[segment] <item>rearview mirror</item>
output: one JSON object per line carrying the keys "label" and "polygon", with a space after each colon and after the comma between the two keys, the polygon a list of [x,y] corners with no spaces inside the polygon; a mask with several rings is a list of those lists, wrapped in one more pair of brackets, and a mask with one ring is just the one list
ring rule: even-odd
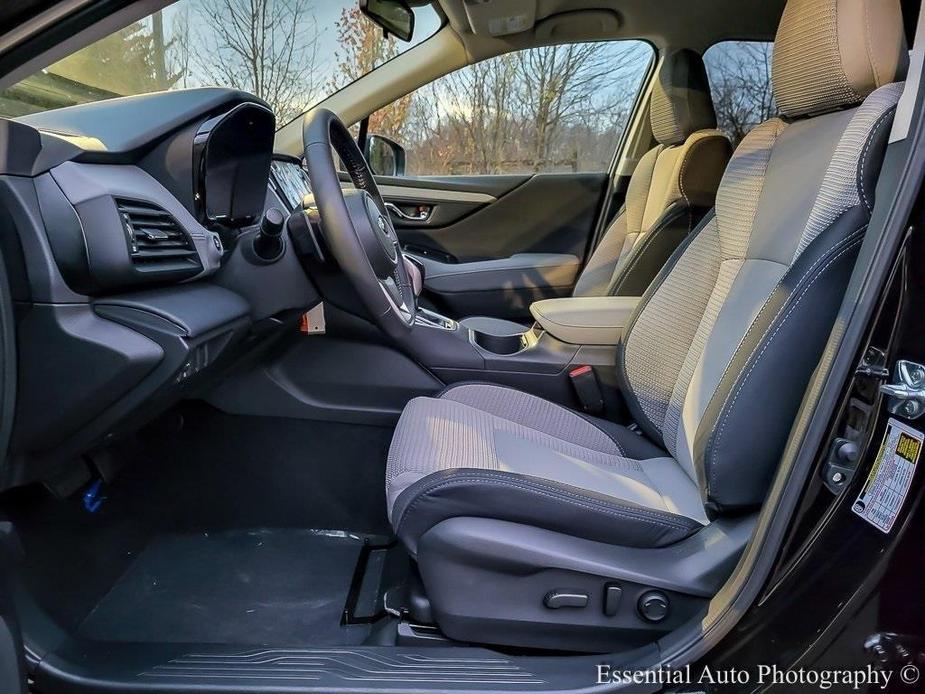
{"label": "rearview mirror", "polygon": [[364,154],[372,172],[376,175],[391,176],[403,176],[405,172],[405,165],[406,157],[404,148],[394,141],[381,135],[368,134],[365,141]]}
{"label": "rearview mirror", "polygon": [[359,0],[359,10],[376,24],[382,28],[386,36],[393,35],[405,42],[411,41],[414,25],[414,13],[404,0]]}

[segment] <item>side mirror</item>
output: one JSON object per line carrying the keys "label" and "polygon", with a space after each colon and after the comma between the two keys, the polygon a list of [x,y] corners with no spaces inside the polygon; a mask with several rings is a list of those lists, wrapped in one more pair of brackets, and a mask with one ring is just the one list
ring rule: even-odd
{"label": "side mirror", "polygon": [[359,10],[373,22],[382,28],[386,37],[393,35],[405,42],[410,41],[413,35],[414,23],[414,13],[404,0],[359,0]]}
{"label": "side mirror", "polygon": [[406,167],[406,154],[404,148],[394,141],[381,135],[373,134],[368,134],[365,140],[364,155],[373,173],[377,175],[388,176],[404,176]]}

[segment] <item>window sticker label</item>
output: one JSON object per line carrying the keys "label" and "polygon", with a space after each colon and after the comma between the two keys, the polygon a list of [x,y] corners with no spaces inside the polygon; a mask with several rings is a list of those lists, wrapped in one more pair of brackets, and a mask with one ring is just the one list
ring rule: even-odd
{"label": "window sticker label", "polygon": [[925,436],[922,432],[913,429],[890,417],[884,439],[879,450],[873,467],[857,499],[851,508],[853,512],[885,533],[889,533],[902,507],[910,488]]}

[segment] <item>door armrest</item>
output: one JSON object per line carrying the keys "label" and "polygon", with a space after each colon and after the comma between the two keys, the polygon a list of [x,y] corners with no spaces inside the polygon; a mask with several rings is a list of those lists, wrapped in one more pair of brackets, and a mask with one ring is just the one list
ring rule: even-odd
{"label": "door armrest", "polygon": [[607,296],[605,297],[578,297],[551,299],[534,302],[530,308],[532,314],[541,327],[560,341],[571,344],[588,345],[616,345],[621,338],[623,328],[629,320],[641,297]]}

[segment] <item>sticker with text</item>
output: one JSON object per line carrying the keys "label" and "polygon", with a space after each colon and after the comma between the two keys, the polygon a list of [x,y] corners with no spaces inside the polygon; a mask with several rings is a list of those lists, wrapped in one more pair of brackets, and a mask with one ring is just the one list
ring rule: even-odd
{"label": "sticker with text", "polygon": [[890,417],[884,438],[871,471],[857,499],[852,506],[852,511],[885,533],[889,533],[899,514],[911,486],[925,435]]}

